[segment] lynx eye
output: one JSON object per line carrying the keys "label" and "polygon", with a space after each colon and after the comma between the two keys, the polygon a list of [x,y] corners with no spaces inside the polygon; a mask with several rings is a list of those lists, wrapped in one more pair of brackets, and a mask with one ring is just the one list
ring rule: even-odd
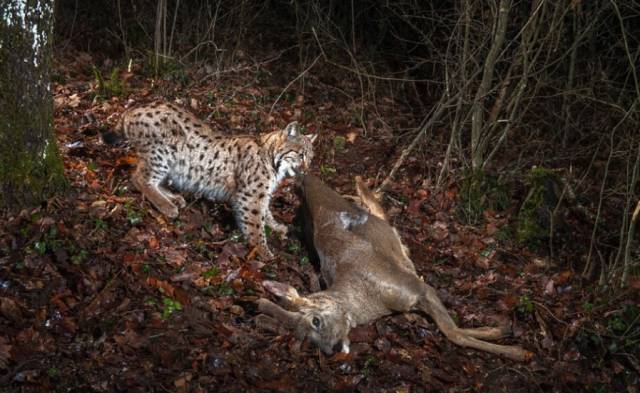
{"label": "lynx eye", "polygon": [[320,328],[320,319],[317,317],[313,317],[312,322],[313,326],[317,329]]}

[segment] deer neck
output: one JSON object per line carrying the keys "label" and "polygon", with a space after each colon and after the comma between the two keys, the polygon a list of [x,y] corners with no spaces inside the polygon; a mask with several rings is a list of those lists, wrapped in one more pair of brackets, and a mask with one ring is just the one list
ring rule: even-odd
{"label": "deer neck", "polygon": [[323,291],[310,295],[310,297],[318,296],[331,301],[335,303],[339,308],[355,325],[366,324],[382,316],[387,315],[391,312],[385,307],[373,285],[365,280],[360,280],[356,283],[343,280],[338,280],[329,288]]}

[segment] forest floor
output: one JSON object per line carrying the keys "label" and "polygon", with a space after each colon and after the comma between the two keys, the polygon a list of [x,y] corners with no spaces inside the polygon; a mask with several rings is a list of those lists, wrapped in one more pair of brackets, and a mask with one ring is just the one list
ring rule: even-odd
{"label": "forest floor", "polygon": [[276,62],[257,64],[247,59],[231,71],[210,79],[198,68],[176,70],[157,80],[145,76],[139,66],[109,80],[110,63],[103,65],[104,86],[97,86],[90,55],[80,54],[57,61],[54,86],[55,126],[70,185],[67,193],[38,208],[3,217],[5,224],[0,227],[0,391],[156,392],[254,391],[463,392],[536,392],[557,391],[638,392],[640,369],[637,360],[638,331],[630,335],[629,306],[637,305],[638,285],[605,300],[567,264],[533,254],[509,240],[507,227],[514,209],[499,214],[488,210],[479,226],[464,225],[456,212],[457,185],[451,183],[436,192],[433,183],[442,158],[426,146],[414,152],[389,188],[384,204],[409,249],[419,274],[435,288],[460,325],[467,327],[511,323],[514,335],[500,342],[521,345],[535,354],[530,362],[518,363],[451,344],[438,330],[432,320],[421,314],[392,315],[351,331],[352,353],[328,356],[276,324],[257,319],[256,299],[267,296],[260,283],[265,278],[293,284],[302,293],[312,292],[319,273],[308,258],[306,245],[301,241],[296,211],[300,203],[295,179],[283,183],[272,203],[275,217],[289,226],[291,234],[285,240],[272,235],[268,241],[277,258],[266,263],[251,258],[226,206],[192,198],[176,220],[163,218],[133,187],[129,177],[136,163],[135,152],[102,144],[99,132],[112,128],[125,107],[170,98],[226,133],[257,133],[284,126],[290,120],[299,120],[308,132],[320,134],[311,171],[342,194],[354,194],[353,177],[359,174],[372,183],[380,182],[411,136],[397,130],[416,124],[391,97],[374,106],[380,118],[361,125],[357,115],[374,107],[348,97],[359,86],[339,85],[338,76],[306,77],[304,93],[297,83],[281,96],[284,88],[296,75],[282,72]]}

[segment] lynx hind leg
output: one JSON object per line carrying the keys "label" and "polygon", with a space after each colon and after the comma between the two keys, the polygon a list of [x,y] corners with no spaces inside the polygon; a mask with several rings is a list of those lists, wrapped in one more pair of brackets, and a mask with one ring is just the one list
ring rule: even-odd
{"label": "lynx hind leg", "polygon": [[173,218],[178,217],[178,208],[164,192],[160,186],[160,184],[166,175],[166,171],[163,171],[157,167],[151,167],[145,160],[141,160],[132,178],[133,183],[144,196],[162,213],[168,217]]}

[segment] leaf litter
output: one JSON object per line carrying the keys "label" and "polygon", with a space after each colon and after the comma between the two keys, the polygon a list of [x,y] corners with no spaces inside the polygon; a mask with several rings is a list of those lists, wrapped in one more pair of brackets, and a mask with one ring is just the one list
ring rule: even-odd
{"label": "leaf litter", "polygon": [[[168,220],[153,209],[134,189],[129,177],[138,160],[125,147],[111,148],[101,143],[99,133],[114,126],[119,114],[127,107],[152,101],[171,91],[171,99],[226,133],[258,133],[295,119],[320,136],[313,171],[343,194],[353,195],[353,177],[359,174],[373,183],[402,149],[388,143],[389,130],[370,122],[366,134],[349,111],[351,103],[327,101],[321,86],[311,83],[293,101],[281,100],[270,114],[271,101],[265,98],[278,96],[282,87],[239,75],[216,81],[216,85],[195,84],[180,92],[167,80],[150,81],[135,72],[127,77],[128,99],[111,97],[96,101],[91,73],[82,72],[93,59],[83,53],[59,71],[70,75],[65,84],[54,84],[55,126],[71,191],[43,207],[4,216],[0,232],[0,385],[3,389],[27,391],[176,391],[180,392],[231,391],[383,391],[406,392],[439,391],[487,391],[532,392],[611,384],[611,376],[588,361],[592,353],[580,341],[585,332],[607,334],[607,328],[588,322],[589,313],[607,311],[584,307],[588,296],[572,272],[495,238],[508,220],[489,211],[481,227],[461,225],[455,214],[457,189],[454,184],[436,192],[426,174],[442,158],[410,159],[388,190],[386,204],[392,220],[409,247],[418,272],[435,287],[457,321],[467,327],[501,323],[511,324],[514,335],[503,342],[520,344],[537,354],[530,364],[515,364],[488,354],[460,348],[447,341],[428,318],[418,314],[391,316],[351,330],[352,353],[328,356],[266,316],[258,315],[255,301],[265,294],[260,281],[273,278],[290,283],[304,293],[320,289],[320,281],[303,242],[298,241],[302,226],[296,219],[300,202],[294,181],[285,182],[272,201],[275,216],[291,227],[288,239],[268,238],[277,259],[264,263],[257,260],[238,234],[229,208],[193,198],[176,220]],[[387,102],[380,109],[391,123],[407,121],[400,105]],[[614,373],[624,373],[635,366],[638,381],[637,360],[621,358],[610,363]]]}

